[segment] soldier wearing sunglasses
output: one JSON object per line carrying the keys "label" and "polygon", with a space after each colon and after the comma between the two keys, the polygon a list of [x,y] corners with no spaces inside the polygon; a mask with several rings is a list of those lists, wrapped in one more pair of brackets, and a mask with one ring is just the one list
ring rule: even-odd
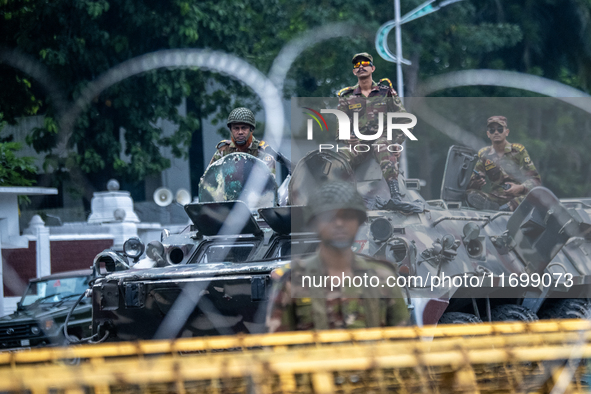
{"label": "soldier wearing sunglasses", "polygon": [[[359,115],[359,131],[363,134],[375,134],[379,129],[379,113],[396,112],[406,112],[399,97],[393,88],[390,80],[386,78],[382,79],[377,83],[372,79],[372,75],[375,70],[373,63],[373,57],[369,54],[365,52],[354,55],[352,59],[353,67],[353,73],[359,81],[356,85],[345,88],[338,92],[339,102],[338,109],[346,113],[352,122],[356,111]],[[386,202],[378,203],[376,208],[409,212],[423,212],[424,208],[421,203],[411,203],[403,201],[400,194],[398,182],[398,159],[400,155],[400,151],[391,152],[385,148],[387,145],[400,144],[405,141],[405,135],[400,129],[396,129],[392,141],[388,141],[384,132],[382,137],[373,142],[372,150],[365,152],[357,152],[353,149],[349,150],[340,150],[347,158],[354,169],[365,161],[368,155],[372,155],[380,165],[383,178],[387,181],[390,191],[391,199]],[[360,142],[353,134],[348,142],[350,146],[356,145]],[[353,133],[353,126],[350,131]]]}
{"label": "soldier wearing sunglasses", "polygon": [[[493,145],[481,149],[478,153],[478,161],[468,187],[467,200],[472,207],[479,209],[514,211],[532,188],[541,185],[541,178],[524,146],[520,144],[508,142],[506,138],[509,134],[506,116],[493,116],[487,119],[487,135]],[[480,190],[486,183],[487,178],[491,184],[491,190],[487,193]]]}

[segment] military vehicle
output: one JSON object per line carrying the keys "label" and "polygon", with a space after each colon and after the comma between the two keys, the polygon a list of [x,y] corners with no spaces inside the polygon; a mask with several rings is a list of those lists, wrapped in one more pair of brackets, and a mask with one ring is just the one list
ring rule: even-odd
{"label": "military vehicle", "polygon": [[[89,283],[93,276],[92,270],[79,270],[59,273],[31,280],[22,298],[17,304],[17,309],[14,313],[0,318],[0,351],[15,350],[37,347],[63,345],[68,343],[63,333],[63,326],[68,314],[72,309],[76,301],[89,287]],[[69,335],[79,339],[90,335],[92,314],[90,302],[84,301],[75,305],[68,327]]]}
{"label": "military vehicle", "polygon": [[[427,210],[421,214],[406,214],[399,212],[372,210],[368,212],[368,223],[358,233],[358,252],[387,260],[396,264],[400,275],[407,277],[409,304],[414,310],[416,324],[467,322],[502,320],[537,320],[538,316],[548,318],[588,316],[590,307],[586,288],[590,251],[591,207],[586,200],[565,200],[561,202],[546,188],[535,188],[515,212],[481,211],[468,207],[465,201],[466,189],[476,163],[477,153],[466,147],[453,146],[449,149],[440,199],[425,201],[419,193],[420,183],[418,179],[401,179],[400,188],[405,200],[422,202]],[[307,205],[306,196],[322,182],[335,178],[354,181],[369,207],[388,199],[389,192],[378,165],[374,160],[368,160],[353,173],[342,158],[332,151],[310,153],[299,162],[290,182],[292,204]],[[455,285],[442,286],[441,276],[456,280]]]}
{"label": "military vehicle", "polygon": [[[124,244],[122,253],[108,249],[97,256],[94,263],[96,272],[110,273],[97,281],[92,288],[93,318],[93,332],[102,337],[108,330],[111,339],[128,340],[201,335],[228,334],[239,332],[264,332],[265,311],[273,269],[283,269],[288,265],[294,246],[304,254],[314,251],[318,243],[316,235],[303,229],[303,207],[276,207],[277,189],[270,170],[262,161],[248,154],[235,153],[224,157],[208,168],[201,181],[199,193],[200,202],[186,205],[185,209],[193,224],[187,231],[180,234],[170,234],[165,230],[160,241],[152,241],[146,247],[145,258],[140,261],[144,248],[139,238],[130,239]],[[291,231],[296,222],[301,224],[301,231]],[[254,178],[262,182],[248,182]]]}
{"label": "military vehicle", "polygon": [[[297,165],[289,182],[289,200],[280,195],[277,199],[293,205],[259,207],[277,201],[264,169],[252,156],[237,154],[227,156],[205,173],[200,193],[201,202],[187,205],[185,209],[194,224],[187,233],[172,235],[164,232],[161,241],[148,244],[145,259],[134,265],[143,250],[137,239],[126,256],[112,251],[102,252],[95,261],[97,271],[104,265],[110,274],[98,280],[93,287],[93,333],[101,335],[108,330],[112,339],[125,340],[264,331],[264,313],[273,271],[288,268],[290,255],[311,253],[318,241],[302,224],[303,210],[309,194],[321,182],[333,179],[344,179],[355,183],[370,206],[388,198],[388,189],[376,162],[370,160],[353,172],[346,160],[335,152],[315,152],[308,153]],[[407,279],[404,288],[416,325],[501,320],[535,320],[539,317],[585,317],[589,309],[585,287],[587,280],[591,207],[583,200],[560,201],[546,188],[535,188],[515,212],[479,211],[465,206],[463,202],[466,186],[475,163],[476,153],[464,147],[452,147],[449,151],[441,199],[426,201],[419,195],[420,181],[401,177],[401,193],[409,200],[417,200],[425,205],[426,211],[417,215],[370,209],[367,221],[359,231],[354,248],[356,252],[381,258],[396,265],[401,278]],[[255,167],[260,168],[259,182],[248,183],[243,174],[252,174]],[[247,197],[250,206],[237,199],[243,191]],[[442,285],[441,277],[450,278],[446,285]]]}

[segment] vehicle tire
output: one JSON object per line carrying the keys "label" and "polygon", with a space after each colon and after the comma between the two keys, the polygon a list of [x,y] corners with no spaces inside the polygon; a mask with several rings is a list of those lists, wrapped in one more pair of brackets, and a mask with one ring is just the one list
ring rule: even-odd
{"label": "vehicle tire", "polygon": [[518,305],[508,304],[500,305],[492,309],[491,314],[492,321],[517,321],[530,322],[539,320],[538,316],[528,308]]}
{"label": "vehicle tire", "polygon": [[472,314],[459,312],[448,312],[443,314],[439,320],[438,324],[469,324],[482,323],[482,320],[476,316]]}
{"label": "vehicle tire", "polygon": [[559,299],[561,300],[556,300],[547,305],[545,305],[539,313],[539,317],[542,319],[577,319],[575,318],[586,319],[591,318],[591,304],[588,299]]}

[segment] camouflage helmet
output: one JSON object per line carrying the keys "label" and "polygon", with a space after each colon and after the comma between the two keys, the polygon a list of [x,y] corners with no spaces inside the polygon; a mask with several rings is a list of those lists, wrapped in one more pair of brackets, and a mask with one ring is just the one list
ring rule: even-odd
{"label": "camouflage helmet", "polygon": [[311,195],[308,201],[306,221],[309,223],[318,215],[324,212],[332,211],[342,209],[351,209],[357,211],[359,215],[359,222],[365,221],[367,217],[365,204],[363,199],[357,191],[355,186],[350,183],[342,181],[333,181],[322,185],[318,190]]}
{"label": "camouflage helmet", "polygon": [[255,118],[253,112],[247,108],[243,107],[239,107],[232,110],[228,117],[227,122],[227,126],[231,129],[231,124],[236,123],[244,123],[250,125],[254,130],[256,126]]}

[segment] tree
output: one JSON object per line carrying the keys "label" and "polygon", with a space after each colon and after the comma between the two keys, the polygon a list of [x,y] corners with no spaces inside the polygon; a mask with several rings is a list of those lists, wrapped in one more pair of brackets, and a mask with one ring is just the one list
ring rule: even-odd
{"label": "tree", "polygon": [[[255,2],[251,4],[181,1],[169,2],[128,0],[120,2],[86,0],[74,3],[61,0],[49,3],[38,0],[16,2],[5,0],[0,13],[3,46],[17,49],[40,60],[64,89],[68,98],[74,100],[84,86],[111,67],[136,56],[159,49],[193,47],[221,49],[268,67],[276,51],[272,39],[267,43],[255,39],[260,33],[258,27],[279,11],[273,2]],[[199,120],[220,108],[225,109],[231,106],[233,96],[252,98],[251,93],[237,82],[221,76],[211,75],[194,70],[159,70],[126,80],[102,92],[78,121],[69,142],[71,150],[67,158],[48,154],[45,167],[65,175],[76,169],[81,170],[96,187],[102,189],[107,179],[115,175],[126,182],[137,182],[168,167],[171,163],[160,154],[160,147],[169,146],[177,157],[186,156],[193,132],[199,127]],[[27,140],[38,152],[47,153],[55,146],[58,133],[56,113],[38,85],[22,74],[4,66],[2,70],[7,80],[7,92],[17,92],[14,96],[0,95],[0,107],[7,108],[6,119],[13,124],[19,115],[46,114],[44,126],[33,131]],[[178,125],[178,130],[173,136],[163,137],[155,123],[159,119],[169,120]],[[205,95],[207,81],[214,78],[220,87],[212,95]],[[183,99],[188,99],[190,111],[182,117],[177,110]],[[268,34],[273,34],[276,25],[268,24]],[[121,143],[124,137],[126,144],[125,153]]]}
{"label": "tree", "polygon": [[0,142],[0,186],[30,186],[35,183],[34,176],[36,172],[33,162],[34,159],[30,157],[19,157],[14,153],[21,149],[21,144],[14,142]]}
{"label": "tree", "polygon": [[[0,140],[0,186],[30,186],[35,184],[36,167],[33,164],[35,158],[29,157],[22,157],[16,153],[22,148],[21,144],[11,141],[11,137]],[[27,196],[19,196],[19,202],[26,203],[30,201]],[[0,130],[5,126],[5,122],[0,121]],[[0,120],[2,114],[0,112]]]}
{"label": "tree", "polygon": [[[266,73],[284,44],[303,32],[330,22],[348,21],[351,25],[351,37],[332,40],[308,49],[297,60],[288,75],[291,82],[284,91],[285,96],[333,96],[339,90],[354,83],[350,62],[352,54],[372,49],[375,31],[383,23],[394,18],[391,3],[374,0],[303,1],[255,0],[245,2],[180,0],[170,2],[130,0],[84,0],[78,1],[0,0],[1,46],[17,49],[43,62],[72,101],[87,83],[115,65],[142,54],[165,48],[207,48],[223,50],[245,59]],[[68,157],[47,156],[46,168],[67,175],[78,168],[100,190],[113,175],[126,182],[137,182],[171,165],[160,153],[161,147],[170,147],[176,156],[185,156],[202,119],[217,112],[221,121],[234,106],[244,105],[259,109],[258,100],[248,88],[230,78],[201,71],[185,69],[155,71],[123,81],[100,94],[78,121],[70,143],[71,152]],[[542,2],[489,0],[481,2],[465,0],[403,26],[404,54],[413,61],[413,66],[405,69],[407,95],[412,95],[418,80],[455,70],[478,68],[510,69],[543,75],[585,89],[589,54],[588,25],[590,7],[585,0],[546,0]],[[17,117],[43,113],[47,120],[28,139],[38,152],[49,153],[56,143],[57,127],[55,110],[40,87],[26,75],[0,64],[4,84],[0,102],[6,121],[13,124]],[[418,140],[420,144],[409,152],[421,177],[428,180],[435,197],[442,162],[450,140],[434,130]],[[444,92],[439,95],[514,95],[518,93],[500,89],[470,88]],[[375,56],[376,76],[395,79],[395,66]],[[179,126],[177,134],[164,137],[156,125],[157,119],[170,120]],[[403,1],[403,14],[418,5],[422,0]],[[187,99],[187,116],[181,116],[176,109]],[[200,149],[193,141],[192,153]],[[553,29],[564,34],[549,34]]]}

